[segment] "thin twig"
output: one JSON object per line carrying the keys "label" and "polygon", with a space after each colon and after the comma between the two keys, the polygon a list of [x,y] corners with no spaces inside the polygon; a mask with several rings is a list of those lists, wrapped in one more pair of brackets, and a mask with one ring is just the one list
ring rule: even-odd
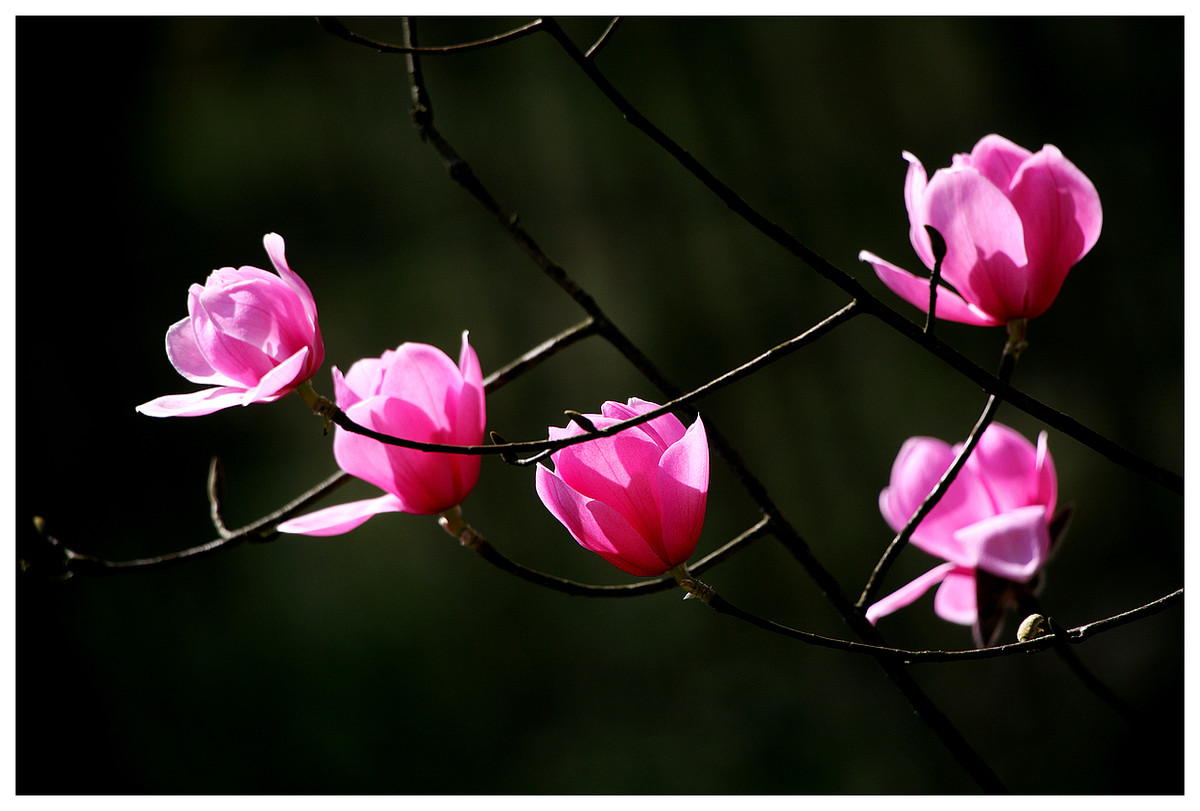
{"label": "thin twig", "polygon": [[490,374],[483,382],[485,392],[487,393],[531,370],[544,361],[578,341],[595,334],[598,330],[594,319],[589,317],[580,323],[554,336],[525,353],[520,357]]}
{"label": "thin twig", "polygon": [[[1089,691],[1131,724],[1140,726],[1141,720],[1131,706],[1089,669],[1072,649],[1063,641],[1053,647],[1058,656]],[[1061,629],[1051,616],[1049,617],[1050,629],[1057,636],[1061,637]]]}
{"label": "thin twig", "polygon": [[215,456],[211,460],[206,489],[210,507],[210,518],[220,538],[229,539],[234,533],[228,529],[224,521],[222,510],[222,506],[226,488],[224,470],[219,458]]}
{"label": "thin twig", "polygon": [[417,54],[440,55],[462,53],[502,45],[541,30],[543,22],[538,19],[510,31],[481,40],[444,46],[418,47],[411,45],[396,45],[374,40],[352,33],[338,20],[332,17],[318,16],[317,20],[326,31],[353,44],[364,46],[385,54]]}
{"label": "thin twig", "polygon": [[594,59],[599,50],[608,42],[623,18],[618,16],[612,19],[605,30],[597,40],[587,51],[584,55],[586,59],[590,60]]}
{"label": "thin twig", "polygon": [[941,279],[942,266],[947,252],[947,246],[940,233],[931,226],[926,225],[925,229],[928,234],[935,260],[930,279],[930,294],[924,332],[931,335],[936,319],[936,305]]}
{"label": "thin twig", "polygon": [[909,650],[827,637],[789,627],[754,615],[732,605],[718,594],[708,603],[716,610],[771,632],[804,642],[845,652],[869,655],[884,660],[893,660],[907,665],[975,661],[1005,657],[1020,653],[1028,654],[1047,650],[1057,646],[1079,644],[1097,635],[1158,613],[1182,601],[1184,590],[1181,588],[1151,602],[1117,615],[1068,630],[1036,637],[1027,641],[995,646],[954,651],[938,650]]}
{"label": "thin twig", "polygon": [[[336,424],[346,430],[386,444],[423,451],[463,455],[513,454],[517,452],[534,453],[534,456],[512,460],[515,465],[528,465],[540,460],[552,451],[616,434],[685,406],[733,383],[819,339],[859,313],[855,302],[851,302],[804,332],[762,353],[754,358],[692,390],[674,397],[662,405],[638,415],[583,435],[555,439],[505,442],[486,445],[457,445],[411,440],[379,432],[356,423],[332,403],[326,403],[328,416]],[[587,328],[588,335],[599,330],[609,339],[610,323],[597,306],[591,314]],[[563,333],[530,352],[536,353],[545,346],[556,351],[561,347],[551,346]],[[573,333],[568,338],[576,339],[583,336]]]}
{"label": "thin twig", "polygon": [[221,550],[231,548],[247,540],[269,540],[274,537],[273,530],[276,525],[306,508],[351,479],[350,475],[339,471],[277,510],[239,529],[223,533],[217,538],[206,543],[162,555],[128,560],[111,560],[79,552],[62,545],[56,538],[46,535],[45,540],[62,555],[68,573],[107,574],[160,569],[209,555]]}

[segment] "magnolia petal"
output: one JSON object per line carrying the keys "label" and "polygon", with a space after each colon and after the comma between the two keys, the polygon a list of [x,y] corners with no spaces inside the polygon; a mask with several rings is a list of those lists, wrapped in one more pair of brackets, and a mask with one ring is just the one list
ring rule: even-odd
{"label": "magnolia petal", "polygon": [[1015,175],[1023,163],[1032,155],[1030,151],[997,134],[990,134],[980,139],[973,148],[968,162],[971,167],[982,174],[1002,191],[1008,193]]}
{"label": "magnolia petal", "polygon": [[[334,437],[334,457],[341,469],[378,487],[394,496],[402,503],[404,512],[415,514],[433,514],[443,512],[461,502],[469,490],[458,476],[459,469],[447,461],[450,457],[387,444],[340,428]],[[346,410],[347,416],[357,424],[378,432],[422,442],[441,441],[427,414],[412,404],[382,396],[363,400]],[[478,475],[479,457],[472,457],[475,475],[470,482],[473,487]]]}
{"label": "magnolia petal", "polygon": [[363,358],[355,362],[344,375],[339,371],[334,375],[335,397],[339,408],[345,410],[361,400],[378,395],[387,363],[392,350],[386,350],[380,358]]}
{"label": "magnolia petal", "polygon": [[359,526],[373,516],[382,513],[403,511],[401,503],[393,496],[386,494],[375,498],[345,503],[320,510],[288,520],[278,525],[277,530],[282,533],[299,534],[314,536],[328,536],[342,534]]}
{"label": "magnolia petal", "polygon": [[[860,251],[859,260],[869,262],[882,282],[901,298],[925,312],[929,309],[930,279],[919,277],[867,251]],[[996,326],[1004,322],[984,312],[948,288],[940,287],[937,295],[935,314],[938,319],[980,326]]]}
{"label": "magnolia petal", "polygon": [[935,263],[935,258],[932,250],[930,237],[924,226],[926,224],[924,208],[921,203],[928,181],[927,173],[921,161],[912,153],[905,151],[901,154],[908,163],[904,189],[904,198],[910,224],[910,241],[916,253],[926,267],[932,269]]}
{"label": "magnolia petal", "polygon": [[606,505],[589,498],[573,490],[554,472],[539,463],[535,476],[535,489],[546,507],[581,546],[600,555],[619,569],[635,576],[656,576],[668,570],[672,565],[663,560],[629,524],[622,516]]}
{"label": "magnolia petal", "polygon": [[446,354],[436,347],[422,343],[408,342],[400,345],[389,357],[377,393],[388,398],[405,401],[424,413],[445,436],[449,438],[463,382],[460,370]]}
{"label": "magnolia petal", "polygon": [[978,615],[975,573],[968,568],[958,567],[948,573],[935,595],[934,602],[935,613],[944,620],[962,625],[973,625]]}
{"label": "magnolia petal", "polygon": [[999,514],[959,529],[954,536],[959,548],[965,552],[963,562],[1002,578],[1018,582],[1027,582],[1042,566],[1049,550],[1048,514],[1044,505],[1034,505]]}
{"label": "magnolia petal", "polygon": [[[644,432],[631,429],[603,438],[563,448],[554,459],[557,474],[571,488],[589,498],[602,502],[622,515],[637,532],[650,543],[661,544],[661,523],[658,495],[658,468],[663,451]],[[660,547],[658,552],[665,557],[667,551]]]}
{"label": "magnolia petal", "polygon": [[1036,271],[1031,277],[1031,300],[1029,318],[1039,315],[1047,309],[1057,295],[1070,268],[1092,248],[1098,239],[1102,223],[1102,212],[1098,194],[1092,182],[1053,146],[1047,145],[1023,164],[1013,183],[1011,200],[1023,223],[1029,262]]}
{"label": "magnolia petal", "polygon": [[215,287],[206,289],[195,301],[192,319],[196,343],[214,369],[247,388],[254,386],[274,365],[273,359],[266,354],[261,343],[269,332],[268,316],[257,308],[247,306],[233,297],[225,294]]}
{"label": "magnolia petal", "polygon": [[[889,484],[880,494],[880,512],[897,533],[909,522],[952,464],[958,450],[941,440],[928,437],[912,437],[903,444],[892,467]],[[959,528],[995,514],[990,496],[972,469],[965,465],[938,503],[921,521],[912,537],[912,543],[924,551],[951,561],[968,564],[952,534]]]}
{"label": "magnolia petal", "polygon": [[285,243],[282,237],[276,233],[269,233],[263,236],[263,245],[280,278],[291,288],[295,291],[309,319],[315,328],[317,321],[317,312],[314,297],[309,287],[300,276],[290,269],[285,256]]}
{"label": "magnolia petal", "polygon": [[165,395],[136,407],[135,411],[151,417],[173,417],[202,416],[230,407],[247,405],[246,389],[226,386],[201,390],[184,394]]}
{"label": "magnolia petal", "polygon": [[926,221],[940,232],[948,248],[942,267],[942,277],[957,289],[964,298],[994,318],[1004,321],[1023,316],[1029,284],[1025,268],[1027,262],[1024,234],[1021,219],[1006,195],[989,180],[970,167],[962,166],[938,170],[930,181],[922,200]]}
{"label": "magnolia petal", "polygon": [[993,423],[987,427],[968,460],[967,465],[977,476],[989,493],[994,506],[992,512],[1000,513],[1038,503],[1039,479],[1037,467],[1037,452],[1032,443],[1017,431],[999,423]]}
{"label": "magnolia petal", "polygon": [[1054,516],[1057,503],[1057,484],[1056,469],[1048,448],[1048,436],[1046,431],[1041,431],[1038,437],[1035,466],[1038,483],[1037,495],[1034,502],[1046,506],[1047,515]]}
{"label": "magnolia petal", "polygon": [[668,562],[674,565],[685,562],[693,553],[703,526],[709,482],[709,452],[705,430],[701,420],[698,416],[680,441],[669,447],[660,460],[658,484],[661,531]]}
{"label": "magnolia petal", "polygon": [[191,316],[182,319],[168,328],[165,341],[168,358],[172,365],[183,377],[192,382],[203,385],[234,385],[238,383],[226,375],[214,369],[197,343]]}
{"label": "magnolia petal", "polygon": [[309,347],[304,346],[293,355],[267,372],[255,387],[248,391],[247,399],[252,402],[267,402],[278,399],[294,390],[296,385],[303,380],[309,357],[311,353]]}
{"label": "magnolia petal", "polygon": [[468,339],[469,333],[463,330],[459,358],[459,368],[462,381],[462,386],[456,416],[453,444],[482,444],[486,422],[485,397],[480,362]]}
{"label": "magnolia petal", "polygon": [[911,604],[921,597],[929,588],[941,582],[952,572],[960,568],[950,562],[938,566],[911,581],[891,594],[879,600],[867,608],[865,614],[867,620],[874,625],[879,618]]}
{"label": "magnolia petal", "polygon": [[[683,423],[672,413],[668,412],[641,424],[634,429],[643,432],[658,444],[660,449],[664,450],[677,442],[683,437],[685,430]],[[601,409],[603,416],[618,421],[630,419],[660,408],[658,404],[632,397],[627,404],[611,401],[604,403]]]}

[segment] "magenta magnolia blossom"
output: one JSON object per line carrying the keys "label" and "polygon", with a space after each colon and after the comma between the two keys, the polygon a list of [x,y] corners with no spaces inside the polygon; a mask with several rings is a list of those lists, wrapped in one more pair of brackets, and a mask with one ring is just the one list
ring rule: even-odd
{"label": "magenta magnolia blossom", "polygon": [[[955,154],[951,167],[937,170],[930,180],[921,162],[910,153],[903,153],[909,164],[904,193],[910,224],[910,240],[920,260],[932,271],[936,261],[926,225],[934,227],[945,241],[947,250],[941,269],[941,279],[954,289],[941,285],[937,292],[936,317],[968,324],[990,326],[1040,316],[1055,300],[1070,268],[1092,248],[1100,234],[1102,219],[1100,200],[1091,181],[1050,144],[1035,154],[995,134],[983,137],[969,154]],[[930,296],[929,279],[919,277],[865,250],[858,257],[872,264],[879,278],[896,294],[928,313]]]}
{"label": "magenta magnolia blossom", "polygon": [[[983,639],[1009,602],[1032,582],[1048,557],[1052,542],[1051,526],[1057,495],[1056,475],[1045,432],[1040,433],[1036,447],[1018,432],[999,424],[990,425],[945,494],[912,534],[911,543],[924,551],[947,561],[870,606],[865,613],[871,622],[914,602],[931,587],[940,583],[934,602],[935,613],[947,621],[965,625],[989,625],[979,633]],[[905,441],[893,465],[889,485],[880,493],[880,509],[886,521],[898,533],[908,522],[961,450],[935,438],[915,437]]]}
{"label": "magenta magnolia blossom", "polygon": [[[555,471],[538,464],[535,487],[541,500],[581,546],[596,553],[621,570],[636,576],[656,576],[685,563],[694,550],[703,526],[709,478],[709,454],[703,422],[698,418],[686,431],[679,418],[667,413],[614,435],[562,448],[551,455]],[[634,397],[626,404],[610,401],[603,404],[600,414],[585,415],[598,430],[660,407]],[[550,427],[550,440],[581,435],[586,430],[572,422],[567,428]]]}
{"label": "magenta magnolia blossom", "polygon": [[[480,363],[464,331],[457,368],[446,354],[431,345],[407,342],[377,358],[358,360],[345,376],[334,366],[333,373],[337,405],[357,424],[388,435],[421,442],[460,445],[481,445],[486,417]],[[327,508],[284,522],[277,527],[280,532],[323,536],[346,533],[378,513],[395,512],[428,515],[444,512],[460,504],[477,484],[481,460],[480,456],[422,451],[385,444],[338,427],[334,439],[334,456],[341,469],[386,491],[382,496]]]}
{"label": "magenta magnolia blossom", "polygon": [[194,383],[214,386],[197,392],[160,397],[136,407],[139,412],[156,417],[205,415],[227,407],[278,400],[312,377],[325,358],[314,299],[307,285],[286,263],[284,238],[271,232],[262,241],[278,275],[251,266],[213,270],[203,287],[194,283],[189,290],[188,316],[171,326],[166,335],[168,359],[180,374]]}

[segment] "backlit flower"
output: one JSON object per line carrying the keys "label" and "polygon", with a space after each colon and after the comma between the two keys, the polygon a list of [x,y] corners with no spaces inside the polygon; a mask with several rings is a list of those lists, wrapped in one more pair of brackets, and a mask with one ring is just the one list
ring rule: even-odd
{"label": "backlit flower", "polygon": [[[931,180],[915,155],[903,153],[909,165],[903,194],[910,222],[910,240],[920,260],[932,271],[936,260],[926,225],[934,227],[945,241],[947,250],[941,269],[942,286],[937,291],[936,317],[969,324],[989,326],[1040,316],[1056,298],[1070,268],[1094,246],[1101,231],[1102,215],[1099,197],[1091,181],[1050,144],[1033,153],[995,134],[983,137],[969,154],[956,154],[950,167],[937,170]],[[927,313],[929,308],[930,278],[915,275],[865,250],[858,257],[872,264],[879,278],[895,293]]]}
{"label": "backlit flower", "polygon": [[[539,464],[536,473],[536,490],[543,503],[579,543],[627,573],[638,576],[657,576],[685,563],[694,551],[703,525],[709,479],[709,454],[704,426],[699,416],[687,430],[676,416],[667,413],[616,434],[563,448],[551,454],[554,470]],[[610,401],[603,404],[600,414],[584,415],[598,430],[658,408],[655,404],[632,397],[627,404]],[[581,435],[586,430],[573,422],[565,428],[549,428],[550,440]]]}
{"label": "backlit flower", "polygon": [[312,377],[325,359],[314,299],[306,283],[286,264],[284,239],[271,232],[262,241],[278,275],[250,266],[213,270],[203,286],[194,283],[189,290],[188,316],[170,327],[165,338],[168,358],[179,373],[194,383],[213,386],[193,393],[162,396],[137,407],[137,412],[156,417],[205,415],[228,407],[278,400]]}

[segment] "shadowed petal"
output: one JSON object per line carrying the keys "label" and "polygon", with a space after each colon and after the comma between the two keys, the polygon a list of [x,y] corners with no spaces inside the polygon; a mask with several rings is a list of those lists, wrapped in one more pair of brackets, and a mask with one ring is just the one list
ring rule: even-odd
{"label": "shadowed petal", "polygon": [[952,572],[960,568],[950,562],[938,566],[911,581],[894,592],[876,602],[867,608],[865,614],[868,621],[875,624],[880,617],[885,616],[911,604],[921,597],[931,587],[941,582]]}
{"label": "shadowed petal", "polygon": [[581,546],[600,555],[619,569],[635,576],[656,576],[668,570],[672,565],[660,557],[620,514],[606,505],[582,495],[566,485],[557,474],[538,464],[535,476],[535,488],[544,505],[564,526]]}
{"label": "shadowed petal", "polygon": [[1023,222],[1026,247],[1030,263],[1037,271],[1032,277],[1029,318],[1039,315],[1047,309],[1058,294],[1070,268],[1095,245],[1100,233],[1102,218],[1099,196],[1090,180],[1062,155],[1056,147],[1048,145],[1023,164],[1013,183],[1011,198]]}
{"label": "shadowed petal", "polygon": [[1044,505],[1035,505],[1005,512],[960,529],[955,534],[955,540],[966,555],[960,562],[1012,581],[1027,582],[1037,571],[1045,560],[1049,547],[1048,517]]}
{"label": "shadowed petal", "polygon": [[936,614],[947,621],[962,625],[971,625],[975,623],[978,613],[976,591],[976,582],[974,574],[970,569],[958,568],[948,573],[935,595],[934,608]]}
{"label": "shadowed petal", "polygon": [[[924,312],[928,312],[930,279],[919,277],[867,251],[861,251],[858,259],[871,263],[881,281],[902,298]],[[985,313],[974,305],[967,302],[955,292],[942,286],[938,292],[935,315],[939,319],[980,326],[995,326],[1005,323]]]}

